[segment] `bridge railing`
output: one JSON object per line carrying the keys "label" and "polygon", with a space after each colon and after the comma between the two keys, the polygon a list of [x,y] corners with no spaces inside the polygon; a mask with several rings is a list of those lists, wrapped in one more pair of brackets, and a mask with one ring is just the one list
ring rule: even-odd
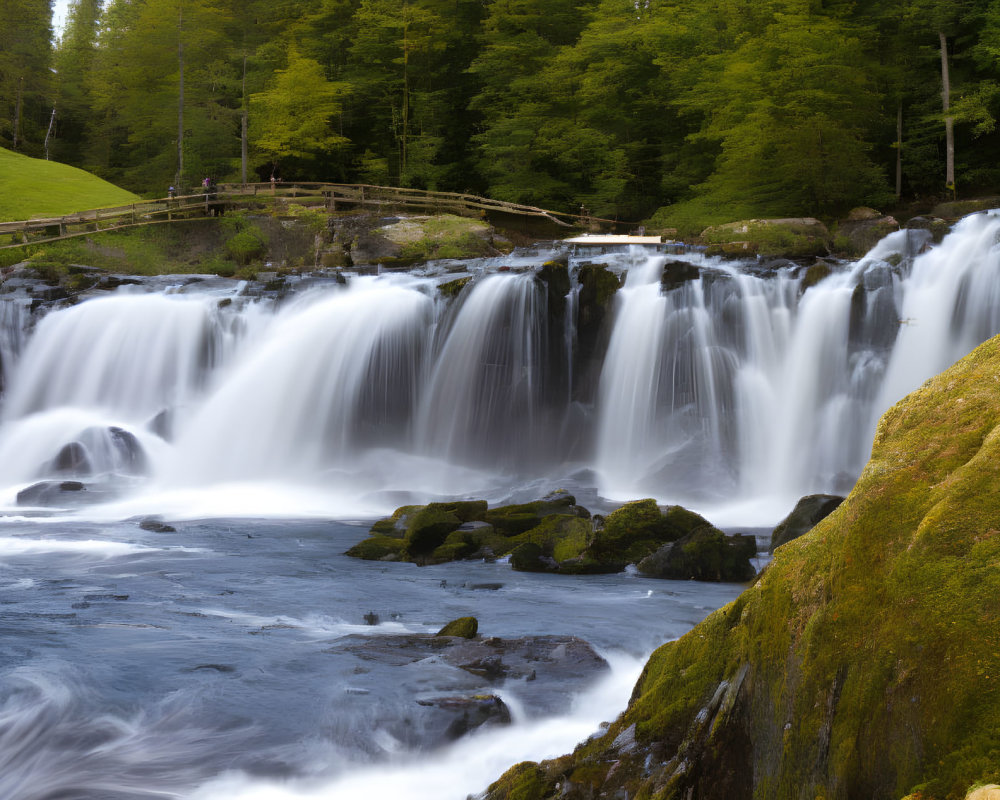
{"label": "bridge railing", "polygon": [[204,219],[218,212],[225,206],[257,203],[281,199],[304,200],[313,199],[332,211],[351,206],[365,206],[430,209],[468,215],[478,215],[493,212],[542,218],[563,227],[589,227],[618,223],[614,220],[549,210],[529,205],[496,200],[470,194],[362,184],[342,184],[322,182],[292,182],[274,181],[261,183],[221,183],[207,191],[136,202],[127,205],[88,210],[61,216],[0,223],[0,249],[54,241],[103,231],[182,220]]}

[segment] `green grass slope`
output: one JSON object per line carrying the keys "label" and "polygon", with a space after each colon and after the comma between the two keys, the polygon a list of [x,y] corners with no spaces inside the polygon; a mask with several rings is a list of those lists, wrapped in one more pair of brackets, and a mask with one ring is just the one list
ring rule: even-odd
{"label": "green grass slope", "polygon": [[710,616],[686,636],[659,649],[649,660],[628,708],[603,737],[582,744],[573,755],[538,765],[518,764],[490,788],[489,800],[612,797],[642,800],[674,798],[900,800],[962,798],[976,785],[1000,782],[1000,337],[992,340],[897,404],[881,420],[869,463],[848,500],[807,535],[777,549],[773,563],[738,600]]}
{"label": "green grass slope", "polygon": [[80,169],[55,162],[32,158],[0,148],[0,222],[62,215],[89,209],[128,204],[139,198],[135,195]]}

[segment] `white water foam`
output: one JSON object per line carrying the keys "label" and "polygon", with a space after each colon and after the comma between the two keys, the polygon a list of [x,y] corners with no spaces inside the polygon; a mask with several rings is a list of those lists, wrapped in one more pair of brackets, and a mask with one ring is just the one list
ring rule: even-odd
{"label": "white water foam", "polygon": [[[540,721],[514,721],[513,725],[478,731],[434,755],[424,754],[398,757],[386,763],[353,769],[337,778],[279,783],[259,780],[240,774],[224,776],[205,785],[189,796],[188,800],[356,800],[363,797],[399,800],[462,800],[481,792],[513,763],[556,757],[570,751],[576,744],[600,730],[601,723],[609,720],[625,705],[642,668],[643,660],[617,654],[605,654],[612,668],[609,676],[577,698],[568,714]],[[515,700],[508,705],[516,710]]]}

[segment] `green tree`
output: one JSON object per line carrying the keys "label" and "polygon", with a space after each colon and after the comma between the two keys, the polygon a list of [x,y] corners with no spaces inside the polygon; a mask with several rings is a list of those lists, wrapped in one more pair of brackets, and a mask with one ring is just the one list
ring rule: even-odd
{"label": "green tree", "polygon": [[884,192],[883,172],[868,158],[871,146],[865,134],[880,99],[869,77],[873,71],[861,56],[863,48],[838,20],[814,13],[777,13],[772,23],[757,36],[746,36],[737,49],[705,59],[704,69],[677,103],[683,110],[698,112],[704,122],[695,136],[717,144],[719,152],[712,175],[698,189],[703,204],[713,206],[721,215],[819,213],[836,212]]}
{"label": "green tree", "polygon": [[348,140],[333,129],[332,121],[340,114],[342,99],[348,87],[343,83],[333,83],[327,80],[321,66],[315,61],[301,55],[294,49],[290,52],[287,68],[276,71],[273,79],[266,90],[251,96],[251,137],[259,158],[271,165],[271,175],[279,166],[308,175],[308,167],[323,155],[348,144]]}
{"label": "green tree", "polygon": [[0,31],[0,145],[36,156],[42,155],[43,143],[51,115],[53,95],[50,68],[52,64],[52,0],[0,0],[0,18],[4,19]]}
{"label": "green tree", "polygon": [[56,90],[56,104],[58,116],[58,135],[55,143],[54,152],[59,160],[78,164],[83,162],[83,150],[85,132],[90,121],[93,100],[88,83],[97,49],[98,24],[100,16],[100,0],[76,0],[69,7],[65,28],[55,54]]}

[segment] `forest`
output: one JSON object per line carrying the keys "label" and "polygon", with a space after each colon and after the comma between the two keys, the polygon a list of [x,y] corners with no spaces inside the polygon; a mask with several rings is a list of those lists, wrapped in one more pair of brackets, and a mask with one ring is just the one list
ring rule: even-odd
{"label": "forest", "polygon": [[73,164],[146,196],[164,196],[169,185],[196,186],[206,175],[221,181],[326,180],[470,192],[560,210],[579,209],[620,220],[717,221],[755,216],[834,215],[860,204],[888,207],[915,201],[992,192],[1000,181],[1000,0],[485,0],[79,0],[73,0],[63,35],[53,38],[50,0],[0,0],[0,147]]}

